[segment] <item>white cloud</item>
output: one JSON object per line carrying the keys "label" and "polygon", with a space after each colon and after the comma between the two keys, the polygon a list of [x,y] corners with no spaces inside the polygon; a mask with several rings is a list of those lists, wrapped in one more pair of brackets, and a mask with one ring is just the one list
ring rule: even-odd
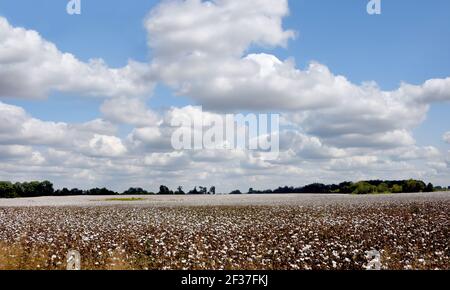
{"label": "white cloud", "polygon": [[333,170],[345,171],[350,170],[367,170],[371,167],[376,165],[380,160],[377,156],[366,155],[364,156],[356,156],[348,157],[343,159],[333,160],[330,163],[330,169]]}
{"label": "white cloud", "polygon": [[351,133],[349,134],[337,135],[330,137],[325,136],[324,139],[328,143],[341,148],[350,148],[373,147],[382,149],[385,148],[391,148],[407,146],[411,146],[415,144],[415,141],[410,132],[406,130],[393,130],[395,131],[390,131],[372,134]]}
{"label": "white cloud", "polygon": [[31,147],[30,146],[12,145],[0,145],[0,159],[20,158],[22,157],[31,156],[32,152],[33,152]]}
{"label": "white cloud", "polygon": [[416,146],[404,146],[406,147],[401,147],[383,151],[385,156],[387,156],[393,160],[413,161],[416,160],[426,160],[431,162],[439,160],[442,156],[440,150],[433,146],[422,146],[424,147]]}
{"label": "white cloud", "polygon": [[165,170],[184,170],[189,163],[190,162],[189,158],[185,153],[181,152],[171,152],[169,153],[153,153],[146,156],[144,160],[144,165],[154,168]]}
{"label": "white cloud", "polygon": [[448,143],[450,144],[450,131],[448,132],[446,132],[443,136],[443,140]]}
{"label": "white cloud", "polygon": [[218,117],[223,117],[223,115],[207,112],[203,112],[199,107],[189,106],[181,108],[173,107],[163,112],[159,121],[155,124],[150,122],[145,126],[134,128],[127,138],[128,141],[133,149],[141,152],[158,151],[169,151],[173,150],[172,143],[172,135],[177,128],[178,127],[172,127],[172,123],[176,120],[181,125],[187,125],[188,127],[184,128],[187,134],[193,134],[194,128],[190,128],[192,123],[199,124],[201,130],[203,122],[209,124]]}
{"label": "white cloud", "polygon": [[154,126],[158,124],[159,120],[159,116],[154,112],[148,109],[147,108],[145,103],[142,99],[132,98],[123,98],[118,98],[107,100],[104,102],[100,109],[105,119],[109,120],[116,123],[134,125],[138,127]]}
{"label": "white cloud", "polygon": [[147,95],[152,89],[154,85],[149,76],[149,65],[130,61],[127,66],[117,69],[110,68],[100,59],[92,60],[86,64],[71,54],[62,52],[52,43],[45,40],[35,31],[11,26],[5,18],[0,17],[0,97],[43,98],[53,91],[76,93],[89,96],[104,96],[111,97],[127,95]]}
{"label": "white cloud", "polygon": [[129,146],[132,150],[138,154],[141,154],[158,151],[162,151],[166,152],[172,150],[171,141],[171,134],[173,130],[167,127],[163,128],[156,126],[154,127],[147,127],[137,128],[133,129],[131,133],[127,136],[127,141],[130,145]]}
{"label": "white cloud", "polygon": [[421,85],[411,85],[404,82],[399,89],[395,93],[406,99],[404,101],[414,101],[427,104],[435,102],[439,102],[450,101],[450,77],[443,79],[431,79],[426,81]]}
{"label": "white cloud", "polygon": [[88,142],[88,154],[92,154],[92,155],[100,157],[116,157],[125,154],[127,150],[120,139],[114,136],[96,135]]}
{"label": "white cloud", "polygon": [[201,54],[224,56],[240,56],[252,44],[267,46],[286,46],[288,40],[294,36],[294,32],[282,30],[282,18],[288,14],[288,5],[287,0],[265,0],[245,1],[223,0],[203,1],[199,0],[175,1],[164,1],[151,11],[145,22],[149,35],[149,45],[159,57],[172,59],[185,56],[187,54],[203,55]]}
{"label": "white cloud", "polygon": [[[161,80],[168,84],[182,95],[189,96],[206,108],[218,111],[262,110],[290,112],[284,117],[309,135],[318,137],[327,145],[344,148],[355,147],[391,148],[414,145],[415,141],[411,134],[412,130],[425,120],[431,102],[450,100],[450,78],[429,80],[418,86],[403,83],[397,90],[384,91],[371,81],[360,85],[352,83],[344,76],[334,74],[324,65],[313,61],[306,69],[298,69],[293,60],[282,61],[273,55],[264,53],[244,55],[252,45],[263,46],[283,46],[293,35],[292,31],[282,29],[282,19],[289,13],[286,1],[263,1],[250,5],[244,1],[214,1],[210,2],[194,1],[168,1],[160,5],[149,14],[145,24],[149,34],[149,44],[154,56],[152,67]],[[241,22],[251,18],[268,20],[253,21],[257,26],[244,29]]]}
{"label": "white cloud", "polygon": [[348,154],[345,150],[325,145],[319,138],[303,134],[296,131],[286,131],[281,133],[280,140],[281,144],[280,145],[281,150],[287,151],[292,150],[298,157],[306,159],[328,159],[341,158],[347,156]]}
{"label": "white cloud", "polygon": [[62,122],[47,122],[29,116],[22,108],[0,102],[0,145],[48,146],[55,148],[68,149],[75,152],[82,152],[88,154],[109,157],[115,157],[123,154],[126,150],[120,139],[113,136],[115,129],[111,124],[99,119],[89,122],[81,124],[69,124]]}
{"label": "white cloud", "polygon": [[65,143],[68,132],[68,125],[64,123],[46,122],[33,118],[26,113],[22,108],[10,105],[0,102],[0,144],[17,144],[38,145],[61,144]]}
{"label": "white cloud", "polygon": [[314,62],[305,70],[297,69],[293,60],[281,61],[275,56],[263,53],[244,55],[251,45],[266,46],[285,46],[287,40],[293,36],[293,32],[282,28],[282,20],[289,12],[287,1],[261,0],[256,2],[222,0],[212,1],[191,0],[193,1],[167,1],[154,8],[147,18],[146,25],[149,35],[149,45],[155,57],[152,64],[153,68],[162,80],[178,90],[179,94],[190,96],[206,107],[221,110],[257,110],[264,109],[299,110],[335,108],[340,111],[345,107],[356,112],[359,118],[364,109],[374,110],[372,105],[377,105],[378,112],[369,112],[367,118],[375,122],[389,122],[392,115],[397,115],[398,111],[403,115],[414,107],[419,108],[411,112],[415,115],[406,120],[422,120],[427,110],[427,104],[432,102],[450,100],[450,78],[429,80],[419,86],[404,84],[396,91],[383,91],[373,85],[354,85],[343,76],[335,75],[325,66]]}
{"label": "white cloud", "polygon": [[109,135],[114,135],[117,131],[117,130],[116,126],[109,122],[102,119],[97,119],[81,124],[72,124],[71,127],[81,132],[94,132],[98,134]]}

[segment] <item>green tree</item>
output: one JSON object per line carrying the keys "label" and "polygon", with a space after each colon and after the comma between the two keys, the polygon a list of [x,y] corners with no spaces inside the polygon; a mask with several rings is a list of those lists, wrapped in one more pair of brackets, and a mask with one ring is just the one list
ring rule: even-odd
{"label": "green tree", "polygon": [[169,190],[170,189],[166,186],[162,185],[160,187],[159,195],[169,195],[173,194],[173,192]]}
{"label": "green tree", "polygon": [[395,184],[392,187],[391,191],[393,192],[391,193],[402,193],[403,191],[403,187],[401,185]]}
{"label": "green tree", "polygon": [[177,195],[185,195],[185,192],[184,192],[182,187],[180,185],[175,193]]}
{"label": "green tree", "polygon": [[54,190],[53,185],[50,181],[42,181],[44,182],[40,182],[38,186],[38,194],[41,196],[51,196],[54,194]]}
{"label": "green tree", "polygon": [[126,195],[147,195],[150,193],[145,190],[141,188],[131,188],[121,194]]}
{"label": "green tree", "polygon": [[370,184],[370,183],[363,181],[355,184],[356,188],[353,192],[353,194],[369,194],[376,193],[377,187]]}
{"label": "green tree", "polygon": [[377,187],[377,192],[380,193],[388,193],[389,191],[389,186],[385,183],[384,182],[380,184]]}
{"label": "green tree", "polygon": [[10,182],[0,182],[0,198],[13,198],[17,197],[17,194],[15,190],[15,186]]}
{"label": "green tree", "polygon": [[347,193],[349,194],[354,192],[356,188],[355,184],[352,182],[343,182],[338,185],[339,191],[339,193]]}
{"label": "green tree", "polygon": [[403,190],[406,192],[421,192],[425,191],[426,187],[426,184],[422,181],[420,181],[411,179],[406,181],[404,187],[403,185]]}

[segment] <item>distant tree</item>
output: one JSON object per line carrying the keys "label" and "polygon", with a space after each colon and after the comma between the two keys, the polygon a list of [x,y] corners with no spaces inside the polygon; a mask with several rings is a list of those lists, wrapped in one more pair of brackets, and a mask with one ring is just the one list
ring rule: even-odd
{"label": "distant tree", "polygon": [[24,182],[17,185],[20,187],[21,195],[23,197],[30,197],[39,196],[37,189],[39,182],[35,181],[31,181],[33,182]]}
{"label": "distant tree", "polygon": [[395,183],[392,187],[391,192],[394,193],[401,193],[403,192],[403,188],[402,185],[396,184]]}
{"label": "distant tree", "polygon": [[425,191],[426,187],[426,184],[422,181],[420,181],[411,179],[404,182],[403,189],[404,192],[421,192]]}
{"label": "distant tree", "polygon": [[201,194],[206,195],[207,193],[208,192],[206,187],[201,186],[199,187],[200,191],[199,189],[199,194]]}
{"label": "distant tree", "polygon": [[150,193],[145,190],[141,188],[131,188],[121,194],[126,195],[147,195]]}
{"label": "distant tree", "polygon": [[385,182],[381,180],[370,180],[368,181],[364,181],[370,184],[371,185],[373,185],[377,187],[381,184]]}
{"label": "distant tree", "polygon": [[180,185],[175,193],[177,195],[185,195],[185,192],[184,192],[182,187]]}
{"label": "distant tree", "polygon": [[94,188],[85,192],[85,195],[98,196],[116,195],[119,193],[106,189],[108,188]]}
{"label": "distant tree", "polygon": [[74,196],[86,194],[83,191],[76,188],[70,190],[66,188],[61,189],[63,190],[56,190],[54,193],[55,196]]}
{"label": "distant tree", "polygon": [[54,190],[53,185],[50,181],[44,181],[40,183],[39,186],[40,195],[45,196],[50,196],[54,194]]}
{"label": "distant tree", "polygon": [[[443,191],[448,189],[440,186],[435,187],[430,183],[427,184],[420,180],[409,179],[411,180],[386,181],[378,180],[361,181],[357,183],[345,182],[338,184],[327,184],[316,183],[297,188],[286,186],[281,186],[274,190],[269,189],[260,191],[252,188],[248,189],[250,194],[271,194],[275,193],[279,194],[290,193],[345,193],[364,194],[392,192],[392,193],[411,192],[422,192]],[[95,195],[117,195],[118,193],[105,188],[95,188],[85,191],[75,188],[70,190],[66,188],[55,191],[51,182],[47,181],[40,182],[38,181],[12,183],[5,181],[0,181],[0,198],[23,197],[54,196]],[[187,193],[192,195],[201,194],[216,194],[216,189],[213,185],[209,190],[205,187],[201,186],[195,188]],[[162,185],[158,194],[165,195],[179,194],[182,195],[185,193],[180,185],[175,193],[166,186]],[[141,188],[131,188],[121,194],[128,195],[134,195],[153,194]],[[238,189],[229,194],[242,194]]]}
{"label": "distant tree", "polygon": [[17,194],[14,185],[10,182],[5,182],[1,181],[0,184],[0,198],[13,198],[17,197]]}
{"label": "distant tree", "polygon": [[343,182],[338,185],[340,194],[341,193],[345,193],[349,194],[353,192],[355,189],[354,183],[352,182]]}
{"label": "distant tree", "polygon": [[339,190],[339,188],[340,190],[339,185],[333,184],[328,186],[329,188],[330,193],[337,193],[341,192]]}
{"label": "distant tree", "polygon": [[286,193],[284,194],[292,193],[294,192],[294,188],[292,187],[284,186],[286,187],[280,187],[272,192],[277,193]]}
{"label": "distant tree", "polygon": [[303,193],[329,193],[329,191],[328,187],[324,184],[319,183],[316,183],[308,185],[303,188]]}
{"label": "distant tree", "polygon": [[390,191],[389,188],[388,184],[387,184],[383,182],[384,183],[380,183],[377,187],[377,192],[380,193],[388,193]]}
{"label": "distant tree", "polygon": [[161,185],[160,188],[160,190],[158,194],[161,195],[172,195],[173,193],[167,186]]}
{"label": "distant tree", "polygon": [[187,194],[192,195],[197,195],[201,193],[197,190],[197,187],[194,187],[194,189],[188,192],[190,193]]}
{"label": "distant tree", "polygon": [[63,190],[59,190],[59,189],[54,192],[54,195],[57,196],[67,196],[71,195],[69,190],[66,188],[61,189]]}
{"label": "distant tree", "polygon": [[77,188],[74,188],[70,190],[70,195],[73,196],[78,196],[83,195],[84,192],[82,192],[84,191]]}
{"label": "distant tree", "polygon": [[376,193],[377,191],[377,187],[367,182],[363,181],[355,184],[356,187],[354,191],[353,190],[353,194],[367,194]]}
{"label": "distant tree", "polygon": [[40,182],[38,181],[33,181],[29,182],[17,183],[15,185],[17,195],[23,197],[29,197],[48,196],[52,196],[54,193],[53,185],[51,182],[47,181]]}
{"label": "distant tree", "polygon": [[14,183],[14,189],[17,197],[23,197],[24,195],[22,183],[18,182]]}

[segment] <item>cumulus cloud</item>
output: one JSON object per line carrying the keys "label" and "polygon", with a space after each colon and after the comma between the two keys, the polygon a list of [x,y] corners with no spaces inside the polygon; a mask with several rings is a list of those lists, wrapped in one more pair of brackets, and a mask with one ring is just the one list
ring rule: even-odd
{"label": "cumulus cloud", "polygon": [[1,144],[24,144],[39,145],[62,144],[68,140],[64,137],[68,137],[68,126],[66,123],[46,122],[33,118],[26,113],[22,108],[0,102],[0,140]]}
{"label": "cumulus cloud", "polygon": [[151,91],[154,85],[149,76],[149,69],[148,65],[130,61],[127,66],[118,69],[110,68],[100,59],[94,59],[86,63],[79,60],[72,54],[62,52],[52,43],[43,39],[36,31],[11,26],[5,18],[0,17],[0,97],[43,98],[53,91],[76,93],[89,96],[102,96],[111,97],[127,95],[146,95]]}
{"label": "cumulus cloud", "polygon": [[[424,121],[431,102],[450,100],[450,78],[429,80],[420,85],[402,84],[397,90],[383,91],[374,81],[356,85],[343,76],[334,74],[324,65],[313,61],[306,69],[297,68],[293,60],[281,60],[267,53],[245,54],[251,46],[283,46],[295,33],[282,27],[282,20],[289,12],[287,1],[260,0],[251,5],[244,1],[167,1],[153,9],[145,21],[149,36],[149,44],[155,58],[152,62],[152,68],[162,80],[176,90],[178,94],[191,97],[206,108],[218,111],[286,111],[286,119],[310,135],[316,136],[329,145],[345,148],[354,147],[390,148],[414,145],[412,130]],[[249,23],[256,23],[255,28]]]}
{"label": "cumulus cloud", "polygon": [[43,121],[32,117],[22,108],[0,102],[0,145],[12,145],[9,150],[15,149],[14,151],[24,147],[13,147],[16,146],[49,146],[55,148],[67,149],[97,156],[114,157],[118,156],[125,152],[126,150],[120,139],[113,136],[115,129],[111,124],[99,119],[80,124],[70,124],[62,122],[57,123],[53,122]]}
{"label": "cumulus cloud", "polygon": [[450,131],[448,132],[446,132],[443,136],[443,140],[448,143],[450,144]]}
{"label": "cumulus cloud", "polygon": [[121,97],[108,100],[104,102],[100,109],[105,119],[109,120],[116,123],[133,125],[138,127],[155,126],[160,121],[157,113],[147,108],[145,103],[142,99]]}
{"label": "cumulus cloud", "polygon": [[280,140],[281,144],[280,145],[281,150],[286,151],[292,150],[296,156],[305,159],[326,159],[341,158],[347,156],[348,154],[345,150],[325,145],[319,138],[312,136],[308,136],[297,131],[284,131],[281,133]]}
{"label": "cumulus cloud", "polygon": [[426,146],[422,147],[416,146],[410,146],[406,147],[397,148],[391,151],[386,151],[385,154],[395,160],[408,160],[406,161],[425,159],[423,160],[435,161],[439,160],[442,154],[436,147],[432,146]]}
{"label": "cumulus cloud", "polygon": [[127,151],[125,147],[120,139],[114,136],[110,136],[100,135],[95,134],[93,138],[89,140],[88,147],[88,154],[91,154],[95,156],[102,157],[115,157],[123,155]]}
{"label": "cumulus cloud", "polygon": [[415,102],[430,104],[428,103],[439,102],[450,101],[450,77],[443,79],[431,79],[426,81],[421,85],[414,85],[403,83],[399,89],[394,93],[408,101],[417,101]]}
{"label": "cumulus cloud", "polygon": [[190,158],[186,154],[182,152],[170,152],[168,153],[153,153],[146,156],[144,160],[144,165],[154,168],[162,170],[181,170],[185,169],[190,162]]}
{"label": "cumulus cloud", "polygon": [[[155,56],[153,67],[161,79],[178,90],[179,94],[190,96],[206,107],[219,110],[256,110],[267,109],[290,110],[303,110],[323,108],[351,109],[360,114],[365,113],[369,121],[382,122],[400,110],[407,111],[416,106],[421,118],[430,102],[450,100],[450,78],[429,80],[419,86],[404,84],[396,91],[383,91],[374,85],[357,85],[350,82],[343,76],[335,75],[325,66],[318,63],[311,63],[306,70],[297,69],[292,60],[282,61],[275,56],[263,53],[244,55],[251,45],[266,46],[283,46],[295,34],[291,31],[282,29],[282,20],[289,12],[287,1],[265,0],[254,1],[250,4],[246,1],[206,1],[195,0],[191,1],[168,1],[161,4],[150,13],[145,23],[149,34],[149,45]],[[362,108],[373,108],[366,105],[375,105],[379,112],[361,112]],[[417,120],[414,115],[407,120]]]}
{"label": "cumulus cloud", "polygon": [[194,0],[176,0],[174,1],[164,1],[151,11],[145,22],[149,35],[149,45],[160,58],[169,59],[184,57],[187,53],[197,55],[239,56],[252,44],[267,46],[286,46],[288,40],[294,37],[295,32],[282,29],[282,18],[289,13],[287,0],[267,0],[245,1],[221,0],[208,1]]}
{"label": "cumulus cloud", "polygon": [[[262,188],[291,183],[287,180],[297,180],[301,183],[321,181],[323,176],[333,176],[333,180],[340,181],[348,179],[348,174],[360,178],[367,177],[376,172],[377,177],[411,177],[419,168],[423,170],[425,165],[414,166],[410,161],[421,160],[434,172],[441,157],[439,150],[433,147],[421,147],[406,144],[402,147],[376,150],[362,147],[358,148],[342,148],[326,144],[320,137],[310,135],[291,128],[281,128],[280,133],[281,151],[277,159],[268,161],[256,151],[236,150],[208,150],[174,151],[170,143],[173,130],[169,125],[174,118],[199,118],[198,108],[190,106],[182,108],[172,108],[162,113],[162,121],[153,126],[133,128],[128,136],[122,139],[114,134],[116,128],[108,122],[100,119],[80,124],[46,122],[32,117],[20,107],[0,103],[0,116],[4,117],[0,123],[7,125],[0,128],[0,177],[7,178],[12,171],[15,177],[25,179],[32,177],[49,179],[61,182],[63,186],[70,186],[76,180],[86,186],[107,186],[123,189],[132,185],[147,186],[151,189],[155,189],[155,182],[174,186],[181,184],[187,187],[192,187],[201,183],[208,186],[216,185],[223,190],[230,190],[237,187],[245,189],[250,179],[258,183]],[[224,116],[217,113],[206,113],[206,120]]]}
{"label": "cumulus cloud", "polygon": [[31,147],[30,146],[12,145],[0,145],[0,159],[21,158],[28,156],[30,156],[33,152]]}

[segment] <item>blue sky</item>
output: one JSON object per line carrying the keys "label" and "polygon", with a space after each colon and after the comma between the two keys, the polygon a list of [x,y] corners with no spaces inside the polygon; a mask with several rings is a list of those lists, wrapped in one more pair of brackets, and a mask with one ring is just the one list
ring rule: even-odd
{"label": "blue sky", "polygon": [[[296,39],[290,41],[287,49],[279,48],[269,51],[282,58],[294,57],[299,66],[303,67],[313,60],[318,61],[328,66],[334,73],[344,75],[355,83],[374,80],[384,89],[395,89],[403,81],[414,84],[419,84],[428,79],[444,77],[450,75],[450,17],[450,2],[445,0],[418,1],[398,0],[383,0],[382,15],[369,16],[366,11],[366,1],[358,0],[333,1],[329,0],[299,0],[290,2],[290,15],[284,20],[284,27],[296,30],[298,34]],[[50,0],[29,1],[25,0],[2,0],[0,4],[0,14],[6,17],[12,24],[29,28],[39,31],[43,37],[55,43],[61,51],[74,53],[79,59],[86,61],[92,58],[103,58],[111,67],[120,67],[130,59],[145,61],[152,58],[147,46],[147,40],[143,20],[152,7],[159,2],[153,0],[128,2],[124,1],[86,0],[82,2],[82,15],[71,16],[65,13],[66,2]],[[98,107],[102,100],[80,99],[53,93],[48,102],[15,100],[10,102],[23,106],[33,115],[45,120],[55,120],[71,122],[87,121],[98,116]],[[415,130],[417,140],[421,145],[431,144],[441,147],[445,146],[440,138],[450,123],[450,104],[433,105],[426,122]],[[189,104],[189,99],[176,97],[163,85],[159,85],[153,97],[149,102],[152,107]]]}
{"label": "blue sky", "polygon": [[[289,41],[287,47],[276,46],[275,48],[251,46],[245,53],[265,53],[273,55],[281,60],[294,59],[299,69],[306,70],[310,61],[316,61],[326,66],[335,75],[344,75],[352,84],[359,85],[366,81],[375,81],[383,91],[392,91],[398,89],[402,82],[419,85],[430,79],[444,79],[450,76],[450,1],[444,0],[417,1],[399,0],[382,0],[382,14],[370,16],[366,11],[367,0],[290,0],[289,5],[289,15],[282,18],[283,28],[296,31],[297,36]],[[55,44],[60,51],[73,53],[80,61],[87,62],[93,58],[102,58],[110,68],[122,68],[130,59],[143,63],[150,63],[155,57],[148,45],[148,33],[144,24],[145,16],[161,2],[154,0],[138,1],[82,0],[82,15],[68,15],[65,10],[67,1],[41,0],[37,1],[21,0],[1,0],[0,13],[14,27],[22,27],[39,32],[43,39]],[[81,123],[102,117],[100,109],[105,99],[101,97],[84,97],[75,92],[54,91],[43,99],[6,97],[0,96],[0,101],[23,108],[27,113],[43,121]],[[449,145],[443,141],[443,134],[450,130],[450,102],[433,102],[424,122],[411,129],[418,146],[433,146],[444,152],[449,151]],[[174,89],[159,81],[154,92],[148,92],[146,103],[149,108],[156,110],[166,109],[172,106],[181,107],[191,104],[202,104],[199,98],[194,98],[175,96]],[[119,124],[122,139],[133,129],[127,124]]]}

